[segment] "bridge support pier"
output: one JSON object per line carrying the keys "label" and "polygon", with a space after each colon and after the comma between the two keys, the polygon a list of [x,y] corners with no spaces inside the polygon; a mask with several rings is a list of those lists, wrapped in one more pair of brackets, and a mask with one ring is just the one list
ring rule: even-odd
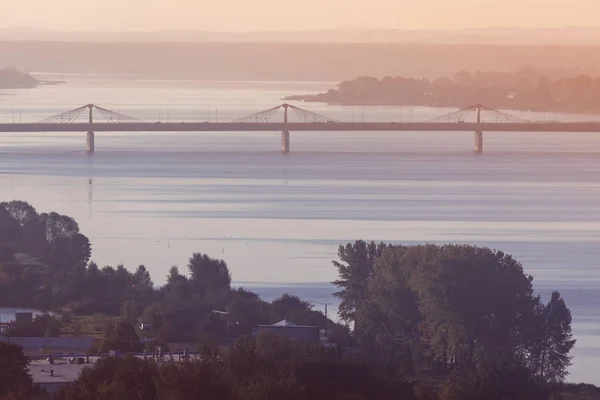
{"label": "bridge support pier", "polygon": [[284,154],[288,154],[290,151],[290,136],[289,131],[283,131],[281,135],[281,152]]}
{"label": "bridge support pier", "polygon": [[87,147],[86,145],[87,153],[89,154],[94,153],[95,149],[95,135],[93,131],[88,131],[87,134]]}
{"label": "bridge support pier", "polygon": [[476,131],[474,134],[474,152],[477,154],[481,154],[483,151],[483,132],[481,131]]}

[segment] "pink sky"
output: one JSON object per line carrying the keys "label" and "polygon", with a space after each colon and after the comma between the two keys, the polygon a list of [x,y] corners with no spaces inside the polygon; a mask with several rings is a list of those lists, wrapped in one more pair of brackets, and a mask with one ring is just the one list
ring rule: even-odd
{"label": "pink sky", "polygon": [[597,18],[600,13],[600,0],[301,0],[297,1],[271,0],[99,0],[95,1],[63,0],[0,0],[0,27],[31,26],[75,30],[114,31],[123,30],[192,29],[218,31],[327,29],[349,27],[408,29],[450,29],[498,26],[541,27],[598,26]]}

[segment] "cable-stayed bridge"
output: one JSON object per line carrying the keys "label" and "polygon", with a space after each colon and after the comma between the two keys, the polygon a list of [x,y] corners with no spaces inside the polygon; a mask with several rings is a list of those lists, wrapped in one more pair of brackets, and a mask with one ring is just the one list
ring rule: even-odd
{"label": "cable-stayed bridge", "polygon": [[533,122],[478,104],[431,119],[419,122],[371,122],[367,121],[355,122],[341,121],[285,103],[280,105],[236,120],[225,122],[182,122],[146,121],[132,117],[92,104],[88,104],[33,123],[0,123],[0,132],[23,133],[80,132],[87,133],[87,151],[93,153],[95,149],[95,133],[100,132],[281,132],[281,148],[283,153],[290,153],[290,132],[414,132],[472,132],[474,136],[474,152],[483,153],[483,132],[559,132],[563,133],[584,132],[600,133],[600,122]]}

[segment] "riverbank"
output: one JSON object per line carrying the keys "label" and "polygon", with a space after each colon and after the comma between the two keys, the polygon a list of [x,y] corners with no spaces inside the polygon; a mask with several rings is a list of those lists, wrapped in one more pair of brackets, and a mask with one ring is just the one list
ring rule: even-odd
{"label": "riverbank", "polygon": [[316,102],[334,106],[392,106],[409,107],[413,106],[430,107],[462,108],[477,104],[482,104],[495,109],[542,112],[583,113],[600,113],[600,78],[584,75],[571,76],[566,74],[562,77],[551,80],[546,76],[544,71],[539,71],[532,67],[524,67],[515,73],[486,72],[477,72],[473,74],[463,71],[458,73],[452,78],[444,77],[433,80],[388,76],[381,79],[363,76],[352,80],[340,82],[336,87],[320,93],[283,97],[287,101]]}
{"label": "riverbank", "polygon": [[19,72],[16,68],[4,68],[0,70],[0,89],[28,89],[35,88],[39,86],[46,86],[63,84],[66,81],[43,80],[39,80],[28,73]]}

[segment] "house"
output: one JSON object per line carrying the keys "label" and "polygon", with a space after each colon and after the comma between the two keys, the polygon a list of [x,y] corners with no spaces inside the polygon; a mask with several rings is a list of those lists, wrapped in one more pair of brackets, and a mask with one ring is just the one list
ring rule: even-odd
{"label": "house", "polygon": [[256,335],[263,333],[267,333],[274,334],[278,336],[306,343],[320,343],[320,330],[318,326],[307,326],[297,325],[287,320],[283,320],[273,325],[258,325],[253,328],[253,334]]}

